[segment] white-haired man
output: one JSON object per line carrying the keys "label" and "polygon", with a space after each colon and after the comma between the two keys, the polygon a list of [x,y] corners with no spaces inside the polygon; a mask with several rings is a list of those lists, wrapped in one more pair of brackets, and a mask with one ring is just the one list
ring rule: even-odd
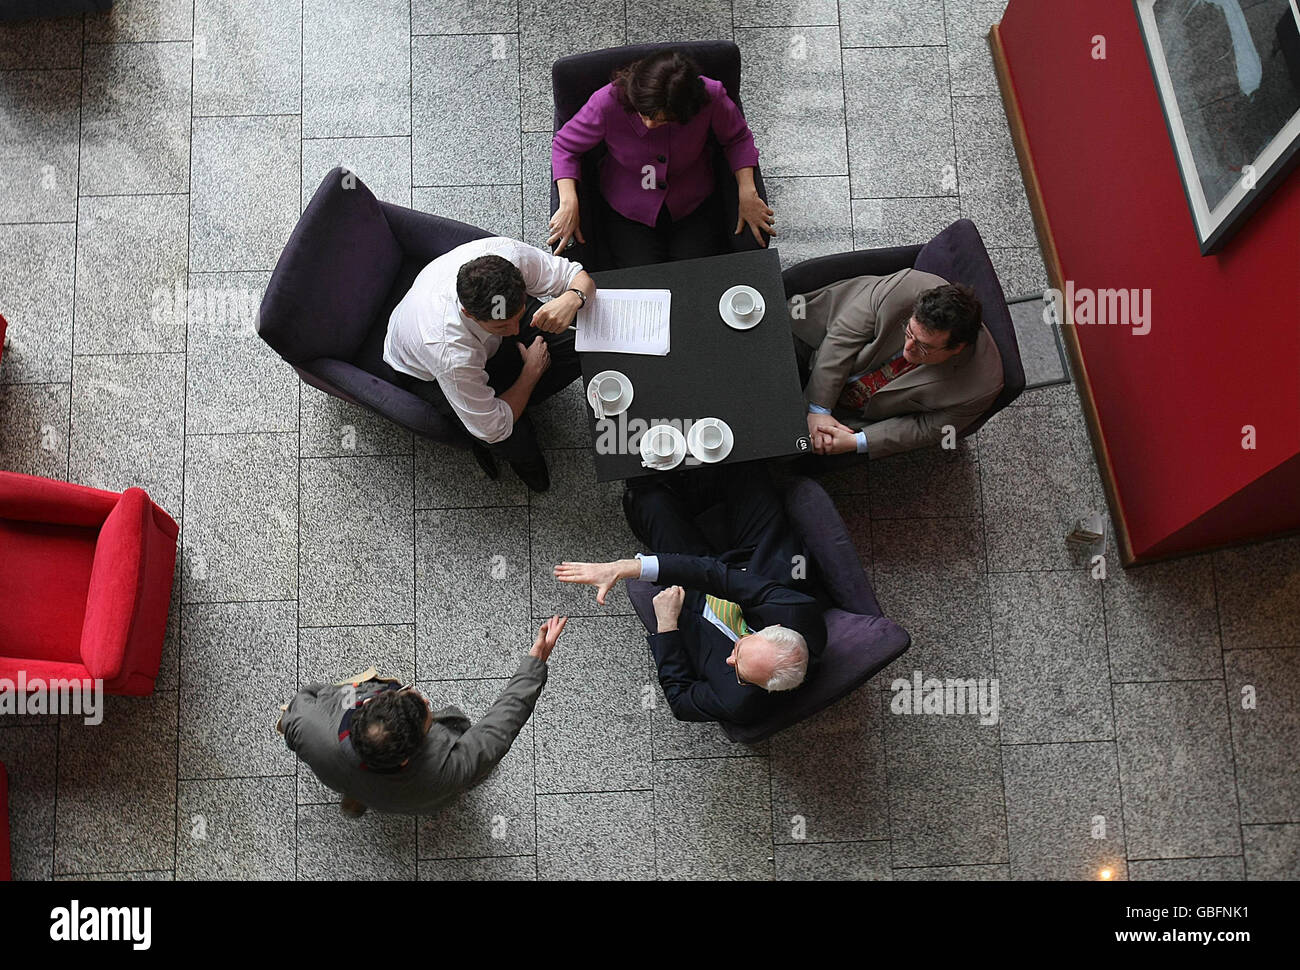
{"label": "white-haired man", "polygon": [[[814,668],[826,644],[824,604],[817,599],[810,564],[786,518],[780,498],[761,469],[701,478],[700,471],[670,487],[659,477],[651,483],[629,488],[624,495],[624,510],[633,531],[654,553],[607,563],[562,563],[554,568],[557,580],[597,586],[597,601],[603,606],[609,591],[618,581],[639,579],[665,587],[652,598],[656,627],[647,637],[664,693],[678,720],[752,723],[769,713],[777,692],[798,688]],[[712,542],[696,524],[702,497],[710,504]]]}

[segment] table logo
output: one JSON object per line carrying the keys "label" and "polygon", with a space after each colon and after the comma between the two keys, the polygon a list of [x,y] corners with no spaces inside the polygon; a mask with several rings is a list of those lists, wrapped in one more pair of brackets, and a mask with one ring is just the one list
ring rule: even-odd
{"label": "table logo", "polygon": [[798,450],[802,452],[805,452],[809,450],[811,446],[809,438],[805,435],[798,436],[795,443]]}

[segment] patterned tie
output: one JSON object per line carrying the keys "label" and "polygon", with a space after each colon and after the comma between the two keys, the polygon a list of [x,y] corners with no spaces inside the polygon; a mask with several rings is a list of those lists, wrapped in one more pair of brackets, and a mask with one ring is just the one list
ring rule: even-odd
{"label": "patterned tie", "polygon": [[857,411],[863,410],[873,395],[893,380],[918,366],[908,361],[900,354],[875,371],[863,375],[847,384],[837,403],[839,407]]}
{"label": "patterned tie", "polygon": [[735,602],[719,598],[710,594],[706,594],[706,604],[726,627],[736,634],[737,638],[749,635],[753,632],[744,619],[741,607]]}

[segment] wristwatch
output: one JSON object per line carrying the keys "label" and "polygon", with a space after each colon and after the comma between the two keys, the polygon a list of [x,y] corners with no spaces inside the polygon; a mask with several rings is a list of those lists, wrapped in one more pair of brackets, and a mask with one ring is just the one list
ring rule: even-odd
{"label": "wristwatch", "polygon": [[579,295],[581,303],[580,304],[580,309],[584,307],[587,299],[585,293],[576,287],[572,287],[565,291],[568,292],[573,292]]}

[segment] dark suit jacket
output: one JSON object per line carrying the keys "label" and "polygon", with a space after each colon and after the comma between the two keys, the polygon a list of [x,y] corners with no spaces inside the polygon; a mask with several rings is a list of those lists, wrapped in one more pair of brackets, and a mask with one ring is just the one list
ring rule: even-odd
{"label": "dark suit jacket", "polygon": [[756,631],[776,623],[802,634],[809,648],[809,678],[827,644],[822,605],[813,597],[773,579],[714,558],[675,554],[660,554],[658,584],[665,587],[679,585],[688,590],[677,631],[648,635],[648,643],[658,668],[660,683],[675,716],[680,720],[748,723],[762,718],[773,696],[761,687],[737,683],[735,669],[726,663],[735,643],[702,615],[706,593],[738,603],[750,628]]}

